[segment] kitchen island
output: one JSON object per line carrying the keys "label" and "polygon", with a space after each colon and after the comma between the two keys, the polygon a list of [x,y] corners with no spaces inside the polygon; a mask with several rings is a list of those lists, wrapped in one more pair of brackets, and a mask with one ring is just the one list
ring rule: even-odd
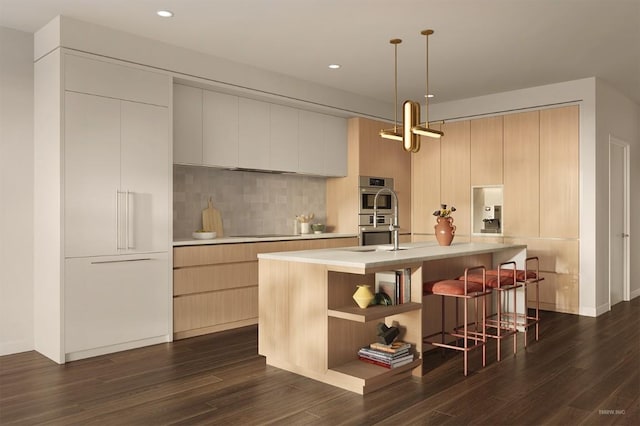
{"label": "kitchen island", "polygon": [[[440,273],[458,271],[461,258],[465,261],[483,261],[488,268],[513,259],[522,268],[526,257],[526,245],[515,245],[476,243],[456,243],[445,247],[432,243],[411,243],[401,245],[401,251],[391,251],[391,246],[362,246],[331,249],[269,253],[259,254],[259,329],[258,352],[265,357],[268,364],[361,394],[367,393],[407,377],[422,375],[423,298],[422,287],[423,277],[433,275],[432,267]],[[365,309],[358,308],[352,297],[357,285],[368,284],[373,288],[376,272],[392,271],[409,270],[411,294],[410,302],[391,306],[371,306]],[[401,367],[390,369],[360,361],[357,354],[359,349],[377,340],[377,327],[380,322],[390,325],[397,325],[401,331],[399,339],[411,343],[414,354],[414,361]]]}

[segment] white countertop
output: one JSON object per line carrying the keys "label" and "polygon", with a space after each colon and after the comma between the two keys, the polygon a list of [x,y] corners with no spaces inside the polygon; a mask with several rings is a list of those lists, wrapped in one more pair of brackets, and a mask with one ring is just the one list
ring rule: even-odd
{"label": "white countertop", "polygon": [[360,269],[364,270],[373,268],[384,267],[455,257],[487,253],[506,252],[505,260],[515,256],[524,260],[523,253],[526,253],[526,245],[522,245],[483,243],[454,243],[450,246],[441,246],[434,242],[423,242],[421,243],[408,243],[399,245],[405,250],[391,251],[392,245],[376,246],[364,246],[328,249],[281,252],[259,254],[258,259],[269,259],[296,262],[322,264],[330,266]]}
{"label": "white countertop", "polygon": [[281,241],[291,241],[311,239],[344,238],[350,238],[357,237],[357,234],[335,233],[321,233],[319,234],[284,235],[279,236],[259,237],[252,237],[248,236],[244,237],[226,237],[203,240],[190,238],[178,239],[180,238],[174,239],[173,244],[174,247],[180,246],[201,245],[224,244],[260,242]]}

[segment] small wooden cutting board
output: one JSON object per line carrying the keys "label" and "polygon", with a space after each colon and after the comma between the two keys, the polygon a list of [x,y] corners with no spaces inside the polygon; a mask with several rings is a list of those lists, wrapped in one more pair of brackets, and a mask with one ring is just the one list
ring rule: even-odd
{"label": "small wooden cutting board", "polygon": [[217,209],[213,207],[211,197],[208,202],[208,207],[203,210],[202,214],[203,230],[209,232],[216,232],[218,238],[223,236],[223,228],[222,221],[220,213]]}

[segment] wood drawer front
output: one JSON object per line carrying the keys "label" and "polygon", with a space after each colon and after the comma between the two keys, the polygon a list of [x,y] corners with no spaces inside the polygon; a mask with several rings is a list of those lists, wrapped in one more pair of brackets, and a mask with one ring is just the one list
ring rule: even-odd
{"label": "wood drawer front", "polygon": [[174,248],[174,268],[203,265],[252,261],[257,260],[257,253],[266,253],[282,251],[291,251],[326,248],[353,246],[358,244],[357,238],[336,238],[312,240],[303,240],[268,242],[189,246],[178,247]]}
{"label": "wood drawer front", "polygon": [[258,318],[258,287],[254,286],[223,291],[195,294],[174,298],[174,333],[252,318]]}
{"label": "wood drawer front", "polygon": [[258,261],[245,262],[226,264],[201,266],[186,268],[174,269],[174,296],[243,287],[254,286],[258,286]]}

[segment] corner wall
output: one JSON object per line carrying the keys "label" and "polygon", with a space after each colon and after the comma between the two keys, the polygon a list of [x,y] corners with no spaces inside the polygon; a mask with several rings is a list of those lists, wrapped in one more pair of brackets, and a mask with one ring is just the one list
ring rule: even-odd
{"label": "corner wall", "polygon": [[632,278],[640,276],[640,263],[634,260],[639,258],[640,248],[640,189],[640,105],[636,104],[601,79],[596,79],[596,129],[597,187],[598,201],[596,214],[598,219],[597,239],[603,243],[598,245],[598,259],[604,259],[599,267],[597,279],[600,284],[597,288],[596,299],[598,315],[609,310],[609,272],[608,263],[609,251],[608,247],[609,199],[609,136],[629,143],[630,147],[630,228],[630,294],[631,298],[640,296],[640,281]]}
{"label": "corner wall", "polygon": [[32,350],[34,344],[33,321],[33,285],[34,281],[33,268],[34,233],[33,228],[34,191],[33,136],[33,34],[0,27],[0,222],[0,355]]}

